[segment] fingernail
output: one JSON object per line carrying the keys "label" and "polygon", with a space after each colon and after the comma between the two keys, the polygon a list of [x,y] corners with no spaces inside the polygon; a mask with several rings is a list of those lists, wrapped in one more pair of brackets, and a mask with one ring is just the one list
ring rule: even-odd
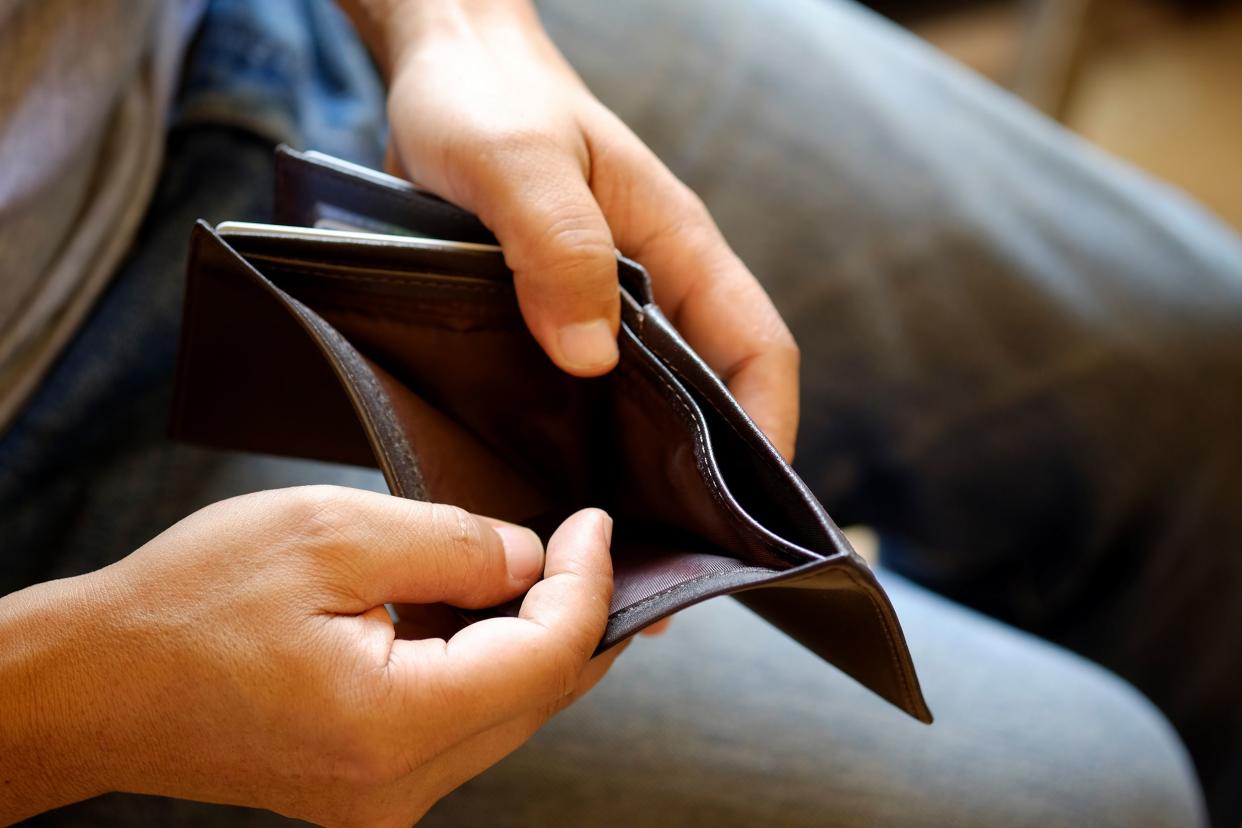
{"label": "fingernail", "polygon": [[582,371],[597,371],[609,368],[616,362],[618,355],[616,339],[607,320],[600,318],[585,322],[570,324],[561,328],[558,334],[558,343],[562,359],[572,369]]}
{"label": "fingernail", "polygon": [[544,565],[544,553],[541,541],[533,531],[519,526],[500,526],[494,527],[504,546],[507,571],[513,580],[526,582],[536,578],[542,574]]}

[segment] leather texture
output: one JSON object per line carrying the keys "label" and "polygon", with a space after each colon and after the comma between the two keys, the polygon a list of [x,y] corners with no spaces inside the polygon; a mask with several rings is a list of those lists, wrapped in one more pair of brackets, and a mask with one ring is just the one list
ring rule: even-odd
{"label": "leather texture", "polygon": [[[532,527],[546,538],[561,520],[585,505],[602,507],[613,515],[614,595],[601,651],[691,604],[727,593],[917,720],[931,721],[898,621],[879,583],[808,489],[654,304],[648,276],[637,263],[617,257],[623,309],[618,368],[602,378],[579,379],[558,371],[530,336],[520,315],[510,273],[497,249],[413,249],[375,239],[292,238],[258,229],[222,237],[201,221],[192,234],[172,430],[177,438],[223,448],[378,466],[394,495],[447,503]],[[495,244],[476,218],[408,183],[322,156],[279,149],[274,221],[299,228],[332,221],[378,233],[404,232],[437,239]],[[512,613],[513,604],[485,614]]]}

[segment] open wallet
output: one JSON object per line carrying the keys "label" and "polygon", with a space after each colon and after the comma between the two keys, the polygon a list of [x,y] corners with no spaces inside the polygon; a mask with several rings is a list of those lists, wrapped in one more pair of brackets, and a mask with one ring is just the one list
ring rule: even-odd
{"label": "open wallet", "polygon": [[[197,224],[192,237],[172,428],[174,437],[211,446],[379,467],[394,495],[445,503],[533,528],[544,537],[580,507],[598,506],[613,515],[614,593],[601,651],[681,609],[716,596],[729,595],[906,713],[926,723],[931,721],[895,611],[872,573],[811,493],[713,373],[660,312],[644,268],[618,255],[622,317],[617,368],[603,377],[579,379],[558,370],[530,335],[520,314],[512,278],[494,238],[474,216],[404,181],[314,152],[280,148],[277,155],[274,224]],[[513,603],[464,618],[517,612]]]}

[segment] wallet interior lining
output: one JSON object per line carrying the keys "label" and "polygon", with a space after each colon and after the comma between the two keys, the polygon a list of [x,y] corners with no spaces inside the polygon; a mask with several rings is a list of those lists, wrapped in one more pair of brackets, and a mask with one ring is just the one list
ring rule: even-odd
{"label": "wallet interior lining", "polygon": [[[497,283],[495,274],[486,279],[411,270],[404,272],[358,265],[355,259],[345,267],[319,259],[313,264],[292,261],[286,256],[253,255],[248,256],[269,275],[293,275],[296,280],[295,292],[314,308],[334,307],[364,315],[397,318],[409,324],[466,330],[507,329],[533,344],[523,327],[510,284]],[[767,539],[779,551],[781,537],[799,545],[803,552],[822,547],[826,541],[814,515],[799,515],[790,503],[773,504],[764,487],[773,483],[752,447],[732,431],[708,401],[701,400],[669,373],[666,381],[678,386],[677,396],[691,400],[696,411],[688,417],[702,421],[700,426],[717,446],[713,456],[734,500],[741,505],[742,516],[756,533],[769,534],[764,526],[776,527],[781,534]],[[546,373],[552,368],[545,359],[529,361]],[[361,292],[341,290],[342,280],[361,288]],[[566,384],[576,380],[561,376]]]}
{"label": "wallet interior lining", "polygon": [[[590,419],[597,421],[611,405],[598,400],[587,404],[581,399],[584,389],[608,384],[610,379],[584,380],[568,377],[554,368],[526,333],[510,287],[482,279],[469,279],[456,275],[436,281],[436,275],[419,272],[394,274],[388,269],[358,273],[356,264],[347,271],[329,268],[321,260],[312,265],[275,257],[249,256],[268,275],[282,282],[294,295],[336,322],[344,315],[365,317],[337,325],[365,353],[388,354],[380,361],[400,376],[404,369],[402,355],[418,350],[417,342],[405,348],[367,342],[388,320],[401,329],[397,336],[413,328],[444,330],[449,339],[452,331],[471,332],[471,338],[507,333],[506,346],[492,349],[487,357],[489,375],[496,360],[522,363],[518,373],[569,407],[596,409]],[[714,412],[665,370],[662,376],[637,381],[646,388],[667,387],[666,398],[685,409],[686,428],[696,440],[700,432],[728,449],[712,452],[713,458],[733,472],[727,481],[716,480],[727,470],[705,475],[708,485],[724,484],[730,493],[719,497],[721,508],[732,509],[758,534],[772,535],[762,528],[765,523],[805,547],[819,546],[823,538],[802,538],[802,527],[781,511],[766,509],[762,477],[748,463],[752,454],[717,417],[707,421]],[[482,412],[474,431],[494,448],[524,444],[530,429],[529,414],[538,401],[518,394],[525,413],[522,429],[507,440],[489,439],[486,430],[496,400],[474,399],[460,386],[435,397],[436,382],[428,383],[421,377],[408,378],[433,403],[450,410],[455,399],[468,401],[451,412],[459,421],[469,422],[471,412]],[[460,292],[478,288],[492,294],[499,301],[481,304],[478,292],[462,302]],[[656,357],[636,355],[629,362],[654,373]],[[784,557],[779,538],[773,535],[759,542]],[[547,468],[533,468],[529,461],[525,465],[544,481],[558,477]],[[581,488],[584,475],[580,472],[561,485]],[[583,422],[581,409],[559,419]],[[565,459],[573,450],[563,446],[552,454]],[[634,336],[631,348],[644,349]],[[342,280],[355,289],[343,290]],[[700,445],[700,453],[707,455],[706,445]],[[736,500],[742,509],[724,501]],[[440,354],[448,345],[434,349]],[[472,340],[457,339],[459,345]]]}
{"label": "wallet interior lining", "polygon": [[[321,305],[315,309],[361,352],[397,380],[389,395],[409,394],[462,428],[459,437],[492,457],[487,476],[507,467],[529,483],[529,492],[515,498],[511,486],[484,507],[495,516],[540,527],[546,515],[505,511],[514,502],[532,502],[535,492],[549,493],[548,511],[560,517],[590,504],[605,507],[634,529],[639,515],[654,535],[666,535],[670,527],[684,532],[683,545],[697,536],[716,548],[740,552],[750,562],[781,569],[795,563],[753,538],[740,537],[719,514],[727,510],[738,516],[722,480],[699,466],[706,439],[688,399],[675,397],[682,389],[660,385],[643,371],[633,354],[613,375],[588,381],[562,374],[535,348],[525,349],[526,330],[448,331],[411,326],[403,319],[384,320],[385,311],[366,313]],[[424,443],[414,447],[419,457],[459,454],[459,447]],[[428,491],[433,498],[460,501],[461,491],[437,491],[433,480]],[[497,381],[486,380],[503,358],[509,367]],[[448,369],[440,353],[457,352]],[[463,357],[472,344],[478,348],[469,358]],[[482,480],[468,489],[490,486]],[[406,424],[407,434],[419,428]]]}
{"label": "wallet interior lining", "polygon": [[[615,611],[632,607],[682,583],[758,568],[764,575],[804,562],[774,553],[771,545],[724,532],[730,523],[709,512],[727,507],[724,491],[707,500],[702,490],[722,483],[703,471],[691,446],[704,440],[707,426],[687,392],[671,375],[660,381],[644,374],[653,369],[639,360],[637,340],[621,346],[630,356],[615,374],[589,381],[570,377],[552,366],[526,331],[510,293],[511,312],[479,312],[477,303],[457,303],[450,314],[439,313],[424,284],[419,302],[397,301],[326,275],[321,262],[302,268],[284,258],[254,262],[262,271],[337,329],[362,355],[396,378],[398,389],[418,388],[421,402],[444,413],[487,452],[522,478],[539,480],[559,495],[544,514],[505,514],[498,506],[481,511],[550,530],[549,514],[556,522],[583,505],[601,505],[618,519],[613,548],[616,577]],[[647,538],[661,538],[665,550],[671,529],[682,538],[678,551],[653,563]],[[580,433],[566,423],[593,427],[592,453],[580,453]],[[414,446],[417,456],[457,450],[446,446]],[[628,490],[618,486],[620,480],[650,480],[650,485]],[[498,386],[487,379],[497,375],[497,362],[507,367]],[[451,352],[456,370],[444,371],[443,354]],[[432,499],[461,500],[436,491],[434,484],[428,490]],[[646,423],[612,422],[611,417],[646,419]],[[680,421],[668,401],[674,397],[681,408]],[[442,301],[452,305],[454,292],[446,289]],[[514,412],[511,418],[495,416],[507,406]],[[645,434],[643,445],[626,438]],[[462,367],[474,376],[455,376]]]}
{"label": "wallet interior lining", "polygon": [[[510,284],[446,274],[340,264],[316,250],[314,262],[256,253],[246,254],[253,265],[336,329],[387,381],[383,383],[397,410],[435,412],[455,430],[455,444],[427,444],[427,422],[400,423],[423,467],[446,466],[463,454],[461,441],[472,442],[469,452],[505,480],[503,490],[493,503],[468,504],[474,510],[532,526],[546,537],[572,510],[598,504],[614,514],[615,613],[633,609],[689,582],[731,580],[750,570],[756,580],[819,557],[783,543],[760,523],[769,519],[780,533],[797,530],[780,514],[747,515],[744,504],[764,503],[759,479],[738,468],[703,468],[710,438],[727,443],[738,437],[703,416],[711,408],[698,400],[626,329],[621,334],[622,365],[608,376],[587,380],[566,375],[551,364],[525,328]],[[427,486],[428,498],[463,504],[462,492],[479,487],[436,487],[442,475],[432,474]],[[508,397],[513,417],[498,417],[493,402]],[[738,515],[753,531],[738,531]],[[369,251],[344,251],[346,259]]]}

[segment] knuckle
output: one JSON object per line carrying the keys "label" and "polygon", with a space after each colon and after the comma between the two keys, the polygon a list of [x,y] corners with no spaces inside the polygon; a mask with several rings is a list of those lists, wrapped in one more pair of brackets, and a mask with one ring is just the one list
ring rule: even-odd
{"label": "knuckle", "polygon": [[283,490],[283,503],[286,513],[291,517],[309,521],[320,519],[331,520],[339,506],[341,499],[341,491],[336,487],[324,484],[295,487]]}
{"label": "knuckle", "polygon": [[453,553],[468,553],[481,547],[483,543],[481,528],[477,519],[463,508],[448,504],[433,504],[432,509],[432,521],[439,530],[446,550]]}
{"label": "knuckle", "polygon": [[762,288],[755,281],[758,299],[766,306],[765,311],[759,318],[759,322],[753,337],[753,345],[756,356],[761,354],[774,365],[783,370],[797,370],[801,361],[801,349],[790,330],[781,317],[778,310],[762,292]]}
{"label": "knuckle", "polygon": [[553,298],[562,307],[587,305],[593,307],[616,297],[616,252],[606,229],[600,231],[591,225],[591,219],[567,214],[552,220],[524,242],[511,263],[518,279],[519,296],[530,290],[547,298]]}
{"label": "knuckle", "polygon": [[590,206],[574,204],[561,208],[554,212],[543,228],[538,242],[541,249],[555,258],[553,266],[556,270],[568,272],[579,272],[585,268],[598,267],[612,264],[615,259],[615,252],[611,237],[601,216],[595,215]]}
{"label": "knuckle", "polygon": [[465,509],[447,504],[435,504],[432,510],[433,520],[439,531],[443,565],[446,570],[451,566],[455,570],[466,567],[468,576],[478,577],[484,574],[490,563],[490,556],[486,554],[489,549],[481,521]]}
{"label": "knuckle", "polygon": [[633,253],[641,258],[644,254],[661,250],[693,251],[695,256],[720,256],[723,239],[706,205],[696,192],[670,174],[668,180],[669,193],[663,199],[667,207],[651,225],[646,234],[635,241]]}
{"label": "knuckle", "polygon": [[541,726],[572,705],[576,700],[578,694],[574,689],[564,694],[543,705],[538,709],[537,716],[538,726]]}

